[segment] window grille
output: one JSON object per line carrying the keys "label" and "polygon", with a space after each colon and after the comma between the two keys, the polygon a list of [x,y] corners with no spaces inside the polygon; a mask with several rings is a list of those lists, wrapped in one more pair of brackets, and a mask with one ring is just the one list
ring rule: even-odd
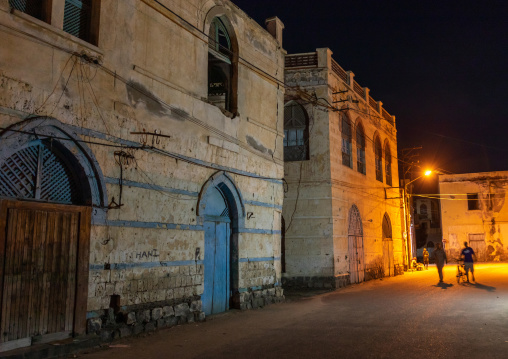
{"label": "window grille", "polygon": [[356,134],[357,156],[357,171],[363,174],[366,174],[365,148],[365,136],[363,128],[361,124],[357,125]]}
{"label": "window grille", "polygon": [[353,168],[352,159],[352,132],[351,125],[349,121],[346,117],[343,117],[342,122],[342,163],[346,166]]}
{"label": "window grille", "polygon": [[478,193],[468,193],[467,196],[468,210],[480,210]]}
{"label": "window grille", "polygon": [[293,101],[286,103],[284,110],[284,161],[300,161],[309,159],[309,148],[308,139],[309,133],[308,124],[308,120],[304,107]]}
{"label": "window grille", "polygon": [[80,204],[82,202],[78,183],[63,159],[48,148],[46,144],[39,142],[38,143],[17,152],[10,157],[2,164],[0,174],[0,196],[14,198],[39,200],[58,203]]}
{"label": "window grille", "polygon": [[89,41],[90,37],[91,11],[91,4],[92,0],[66,0],[64,10],[64,19],[63,30],[68,33],[85,41]]}
{"label": "window grille", "polygon": [[383,182],[382,160],[382,150],[381,143],[379,139],[380,138],[376,138],[375,143],[375,162],[376,176],[376,180]]}
{"label": "window grille", "polygon": [[44,20],[43,10],[44,0],[9,0],[9,5],[13,8],[27,14],[40,20]]}

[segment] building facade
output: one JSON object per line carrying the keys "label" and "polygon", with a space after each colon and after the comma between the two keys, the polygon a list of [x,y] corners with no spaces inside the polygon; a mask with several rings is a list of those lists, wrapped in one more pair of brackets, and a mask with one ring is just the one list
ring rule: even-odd
{"label": "building facade", "polygon": [[280,227],[283,196],[283,114],[284,88],[283,83],[284,53],[282,46],[282,23],[276,18],[267,20],[267,32],[229,1],[219,0],[124,0],[120,1],[78,0],[40,1],[0,0],[0,225],[1,351],[87,332],[99,332],[106,338],[197,320],[232,307],[246,309],[282,300],[280,253]]}
{"label": "building facade", "polygon": [[439,176],[439,187],[441,202],[443,241],[447,252],[450,258],[458,258],[465,242],[468,242],[475,252],[479,261],[508,261],[508,247],[506,240],[508,233],[508,209],[505,203],[506,192],[508,188],[508,171],[491,172],[471,173]]}
{"label": "building facade", "polygon": [[414,206],[413,210],[414,214],[414,227],[416,247],[416,256],[420,262],[423,257],[423,248],[427,248],[430,254],[435,247],[436,243],[441,243],[442,241],[441,219],[440,212],[440,201],[436,198],[426,198],[425,196],[413,195]]}
{"label": "building facade", "polygon": [[397,144],[395,118],[370,96],[368,88],[361,87],[354,79],[354,73],[344,71],[332,57],[330,49],[322,48],[310,53],[287,55],[285,75],[286,81],[284,158],[284,176],[287,183],[283,209],[283,224],[282,269],[284,282],[310,286],[336,287],[369,279],[393,275],[400,272],[404,265],[405,246],[403,237],[404,217],[401,213],[403,202],[399,186],[396,160]]}

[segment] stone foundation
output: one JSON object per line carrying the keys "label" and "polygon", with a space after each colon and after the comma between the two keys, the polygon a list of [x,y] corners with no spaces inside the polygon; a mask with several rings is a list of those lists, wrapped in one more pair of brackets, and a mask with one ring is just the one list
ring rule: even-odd
{"label": "stone foundation", "polygon": [[87,322],[87,334],[96,334],[100,336],[102,340],[106,341],[139,334],[143,332],[149,332],[158,329],[187,323],[200,322],[205,320],[205,315],[202,309],[202,303],[200,299],[195,298],[180,303],[168,302],[150,303],[150,305],[140,305],[120,308],[117,312],[113,307],[103,311],[88,312],[88,315],[92,317]]}
{"label": "stone foundation", "polygon": [[282,283],[283,287],[290,288],[304,288],[327,289],[331,289],[344,287],[350,284],[349,274],[343,274],[345,275],[331,276],[328,277],[324,276],[294,277],[282,277]]}
{"label": "stone foundation", "polygon": [[236,294],[233,298],[233,307],[241,310],[254,309],[266,306],[275,303],[280,303],[285,301],[284,290],[280,287],[278,287],[265,289],[252,291],[248,291]]}

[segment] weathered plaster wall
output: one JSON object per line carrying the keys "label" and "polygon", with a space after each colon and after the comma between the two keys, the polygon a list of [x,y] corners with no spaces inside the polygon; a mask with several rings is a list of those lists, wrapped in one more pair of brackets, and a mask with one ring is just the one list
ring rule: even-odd
{"label": "weathered plaster wall", "polygon": [[[485,253],[481,254],[480,260],[495,261],[503,261],[508,259],[506,239],[508,234],[508,210],[505,204],[508,185],[508,173],[504,171],[493,172],[475,173],[452,175],[443,175],[439,177],[439,183],[440,189],[443,237],[446,241],[446,248],[453,256],[458,257],[464,241],[469,241],[469,234],[484,234],[485,242]],[[468,210],[467,194],[478,194],[479,210]]]}
{"label": "weathered plaster wall", "polygon": [[[56,28],[17,11],[11,12],[7,1],[3,0],[0,9],[0,47],[8,50],[0,53],[0,130],[34,116],[47,116],[56,119],[76,133],[94,153],[104,177],[109,202],[120,202],[120,168],[113,153],[121,146],[140,146],[140,136],[130,132],[159,131],[171,138],[160,137],[152,144],[152,136],[145,136],[146,144],[157,148],[128,150],[135,158],[123,166],[122,207],[108,210],[105,219],[95,216],[92,224],[90,250],[90,274],[87,309],[90,317],[101,317],[110,306],[112,295],[118,296],[125,311],[194,303],[194,311],[200,312],[199,299],[203,292],[204,231],[197,208],[203,186],[217,172],[226,173],[240,194],[243,210],[238,232],[234,236],[238,244],[238,269],[236,274],[239,291],[233,301],[235,306],[246,308],[280,300],[280,220],[283,196],[282,184],[283,170],[282,140],[283,128],[283,72],[284,54],[280,43],[229,1],[218,0],[162,1],[168,10],[150,0],[101,1],[98,46],[91,45]],[[207,102],[207,77],[208,37],[208,14],[225,15],[231,23],[238,48],[238,114],[225,113]]]}
{"label": "weathered plaster wall", "polygon": [[[298,68],[286,68],[286,84],[299,89],[286,92],[286,100],[302,98],[302,92],[310,94],[301,101],[310,117],[310,161],[285,162],[285,178],[288,183],[288,191],[285,195],[283,213],[287,226],[291,223],[286,234],[286,266],[285,281],[303,282],[307,285],[340,285],[342,278],[347,282],[349,275],[348,213],[354,204],[358,207],[362,219],[366,270],[371,273],[382,271],[383,255],[382,221],[385,213],[389,216],[392,228],[393,250],[393,266],[403,265],[403,251],[401,201],[399,191],[375,179],[375,172],[373,139],[375,134],[380,136],[382,143],[388,142],[392,153],[392,186],[398,187],[398,176],[396,164],[397,143],[395,127],[384,119],[353,91],[352,87],[332,71],[332,52],[327,49],[317,49],[317,65]],[[352,137],[353,169],[342,164],[342,154],[341,120],[343,115],[348,115],[353,127]],[[357,160],[355,126],[361,122],[365,130],[366,148],[366,175],[359,173],[356,168]],[[350,111],[333,111],[325,103],[331,104],[346,97],[350,99]],[[345,91],[340,97],[335,92]],[[384,275],[393,275],[393,271]]]}

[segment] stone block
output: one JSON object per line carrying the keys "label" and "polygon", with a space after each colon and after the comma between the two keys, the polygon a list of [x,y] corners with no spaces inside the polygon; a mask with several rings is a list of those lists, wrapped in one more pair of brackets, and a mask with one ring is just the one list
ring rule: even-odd
{"label": "stone block", "polygon": [[174,310],[172,306],[164,306],[162,309],[162,315],[165,319],[166,318],[170,316],[174,316],[175,314]]}
{"label": "stone block", "polygon": [[165,318],[165,322],[167,327],[172,327],[178,324],[178,317],[172,316]]}
{"label": "stone block", "polygon": [[127,337],[132,335],[132,329],[131,327],[123,326],[119,328],[118,328],[115,333],[115,337],[122,338]]}
{"label": "stone block", "polygon": [[264,299],[262,298],[254,298],[252,301],[252,308],[255,309],[259,308],[264,306]]}
{"label": "stone block", "polygon": [[161,319],[156,320],[155,324],[157,328],[162,328],[166,326],[166,322],[163,318],[159,318]]}
{"label": "stone block", "polygon": [[136,313],[136,321],[139,323],[146,323],[150,321],[150,319],[151,315],[150,310],[141,310]]}
{"label": "stone block", "polygon": [[156,327],[155,326],[155,322],[151,321],[153,322],[149,322],[145,324],[144,329],[145,332],[150,332],[155,331]]}
{"label": "stone block", "polygon": [[190,311],[189,305],[186,303],[182,303],[180,304],[179,304],[174,307],[175,315],[175,316],[179,317],[182,316],[186,316]]}
{"label": "stone block", "polygon": [[252,294],[254,299],[261,298],[262,296],[262,291],[254,291]]}
{"label": "stone block", "polygon": [[199,313],[202,309],[202,301],[200,300],[195,301],[191,302],[190,311],[194,312],[198,311]]}
{"label": "stone block", "polygon": [[137,335],[143,332],[144,330],[144,326],[142,324],[138,324],[133,327],[133,334],[136,335]]}
{"label": "stone block", "polygon": [[194,313],[189,313],[187,316],[187,323],[194,323],[195,319]]}
{"label": "stone block", "polygon": [[206,320],[206,318],[205,313],[201,311],[202,312],[198,312],[194,313],[195,315],[195,321],[200,322],[202,322]]}
{"label": "stone block", "polygon": [[100,336],[102,341],[112,341],[113,339],[113,330],[107,329],[102,329],[104,330],[100,331]]}
{"label": "stone block", "polygon": [[178,318],[178,323],[179,325],[184,324],[188,323],[187,322],[187,315],[184,315],[176,317]]}
{"label": "stone block", "polygon": [[271,288],[267,290],[267,295],[270,296],[274,296],[276,295],[276,291],[275,288]]}
{"label": "stone block", "polygon": [[99,318],[92,318],[88,320],[87,325],[87,332],[88,334],[97,333],[101,330],[102,324],[102,320]]}
{"label": "stone block", "polygon": [[151,317],[152,321],[156,321],[162,317],[162,308],[154,308],[153,310],[152,308]]}

